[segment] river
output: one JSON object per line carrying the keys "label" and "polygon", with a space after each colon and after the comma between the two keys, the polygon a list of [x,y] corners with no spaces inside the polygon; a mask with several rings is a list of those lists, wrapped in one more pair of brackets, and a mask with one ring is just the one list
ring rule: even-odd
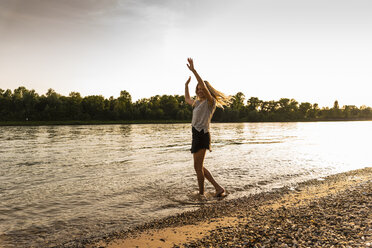
{"label": "river", "polygon": [[[0,246],[9,247],[51,247],[75,239],[79,240],[126,229],[145,222],[198,207],[199,202],[193,198],[198,189],[190,151],[191,141],[191,124],[133,124],[129,125],[37,126],[0,127]],[[217,181],[227,189],[229,194],[224,200],[232,199],[285,186],[295,187],[296,183],[337,173],[372,166],[372,157],[370,151],[372,144],[372,121],[357,122],[251,123],[211,123],[212,152],[207,152],[205,164]],[[213,192],[213,187],[206,182],[206,192]],[[214,197],[208,198],[208,202],[213,205]]]}

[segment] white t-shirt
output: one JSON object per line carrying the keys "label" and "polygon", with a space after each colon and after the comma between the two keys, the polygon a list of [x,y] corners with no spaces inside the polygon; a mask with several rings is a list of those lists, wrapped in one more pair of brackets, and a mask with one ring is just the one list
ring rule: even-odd
{"label": "white t-shirt", "polygon": [[204,133],[210,132],[209,131],[209,125],[216,107],[216,101],[217,100],[213,99],[213,103],[211,107],[208,103],[208,99],[202,101],[196,100],[194,105],[192,119],[192,126],[199,132],[204,129]]}

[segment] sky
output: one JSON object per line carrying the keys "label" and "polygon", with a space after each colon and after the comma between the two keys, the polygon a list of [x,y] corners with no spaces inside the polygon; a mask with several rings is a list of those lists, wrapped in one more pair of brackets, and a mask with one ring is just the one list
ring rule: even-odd
{"label": "sky", "polygon": [[[80,92],[82,96],[97,95],[118,97],[123,89],[131,94],[133,101],[157,95],[184,95],[184,82],[191,74],[186,65],[188,56],[193,58],[196,69],[204,80],[208,80],[216,89],[230,95],[242,92],[246,98],[257,97],[265,101],[293,98],[299,102],[308,102],[331,107],[336,99],[340,105],[372,106],[372,1],[366,0],[192,0],[0,0],[0,89],[13,89],[23,86],[44,95],[50,87],[66,97],[71,91]],[[192,94],[197,83],[194,77],[190,84]]]}

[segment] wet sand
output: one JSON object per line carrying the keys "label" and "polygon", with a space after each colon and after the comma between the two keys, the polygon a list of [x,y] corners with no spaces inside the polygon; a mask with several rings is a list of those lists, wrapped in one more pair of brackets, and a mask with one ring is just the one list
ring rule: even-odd
{"label": "wet sand", "polygon": [[286,188],[233,200],[226,199],[213,205],[202,206],[197,210],[154,221],[127,231],[100,238],[100,240],[87,240],[85,244],[75,244],[71,243],[66,246],[79,247],[105,247],[110,248],[133,247],[315,247],[372,247],[372,167],[343,173],[316,180],[312,180],[301,183],[295,188]]}

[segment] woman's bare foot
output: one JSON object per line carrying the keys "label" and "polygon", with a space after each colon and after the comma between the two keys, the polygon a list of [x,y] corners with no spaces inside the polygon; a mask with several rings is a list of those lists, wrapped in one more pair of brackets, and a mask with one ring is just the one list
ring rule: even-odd
{"label": "woman's bare foot", "polygon": [[215,197],[220,197],[224,196],[225,192],[225,189],[223,188],[219,188],[221,189],[216,190],[216,194]]}
{"label": "woman's bare foot", "polygon": [[197,199],[199,201],[206,201],[207,199],[205,195],[203,194],[199,194],[201,193],[197,194],[196,200]]}

